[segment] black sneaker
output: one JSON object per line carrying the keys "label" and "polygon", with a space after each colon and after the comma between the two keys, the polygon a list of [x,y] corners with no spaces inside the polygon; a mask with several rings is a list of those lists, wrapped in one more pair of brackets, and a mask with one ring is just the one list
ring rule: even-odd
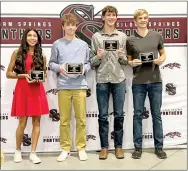
{"label": "black sneaker", "polygon": [[132,154],[132,158],[136,159],[140,159],[142,154],[142,148],[135,148],[134,152]]}
{"label": "black sneaker", "polygon": [[162,148],[155,148],[155,153],[159,159],[163,159],[167,158],[167,154],[164,152]]}

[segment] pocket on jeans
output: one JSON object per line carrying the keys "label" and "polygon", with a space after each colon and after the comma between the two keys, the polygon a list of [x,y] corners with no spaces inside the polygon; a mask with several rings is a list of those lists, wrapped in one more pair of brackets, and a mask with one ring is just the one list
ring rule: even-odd
{"label": "pocket on jeans", "polygon": [[163,90],[163,84],[160,82],[155,82],[157,83],[153,83],[153,88],[156,90],[154,91],[158,91],[162,92]]}

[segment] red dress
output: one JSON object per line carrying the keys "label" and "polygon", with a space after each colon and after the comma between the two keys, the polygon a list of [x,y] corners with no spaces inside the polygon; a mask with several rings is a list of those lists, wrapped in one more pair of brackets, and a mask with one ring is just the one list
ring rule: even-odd
{"label": "red dress", "polygon": [[[11,116],[21,117],[22,116],[40,116],[45,114],[49,114],[49,109],[46,94],[44,88],[43,83],[28,83],[26,79],[24,78],[22,79],[18,79],[16,85],[14,93],[12,105]],[[31,70],[32,59],[32,55],[30,54],[28,54],[25,61],[26,69],[27,73],[30,69]]]}

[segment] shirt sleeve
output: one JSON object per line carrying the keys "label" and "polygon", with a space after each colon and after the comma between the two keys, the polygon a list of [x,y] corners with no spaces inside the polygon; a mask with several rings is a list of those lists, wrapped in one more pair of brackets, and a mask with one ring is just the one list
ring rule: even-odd
{"label": "shirt sleeve", "polygon": [[86,58],[84,66],[85,72],[86,73],[90,71],[91,67],[90,58],[90,53],[91,55],[90,50],[87,44],[86,47],[87,45],[86,50]]}
{"label": "shirt sleeve", "polygon": [[98,46],[96,40],[96,38],[93,34],[91,41],[91,66],[94,67],[99,66],[101,63],[101,59],[98,57],[97,52]]}
{"label": "shirt sleeve", "polygon": [[124,56],[120,58],[119,59],[119,63],[123,65],[127,65],[128,64],[127,60],[127,56],[125,55],[127,55],[126,44],[127,37],[126,34],[123,34],[123,45],[122,45],[124,52]]}
{"label": "shirt sleeve", "polygon": [[58,50],[55,43],[54,43],[51,49],[51,56],[49,62],[49,66],[51,70],[57,73],[61,72],[60,71],[60,65],[58,59]]}
{"label": "shirt sleeve", "polygon": [[158,46],[158,50],[162,50],[164,47],[164,43],[162,35],[160,35]]}
{"label": "shirt sleeve", "polygon": [[133,56],[132,45],[131,47],[130,42],[127,38],[126,45],[127,56]]}

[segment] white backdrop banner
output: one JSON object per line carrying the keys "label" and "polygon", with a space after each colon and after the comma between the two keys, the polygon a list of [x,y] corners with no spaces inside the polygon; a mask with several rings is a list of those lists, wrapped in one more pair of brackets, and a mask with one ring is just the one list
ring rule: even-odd
{"label": "white backdrop banner", "polygon": [[[13,94],[16,80],[6,79],[6,72],[12,52],[18,47],[25,28],[29,27],[33,27],[37,29],[42,37],[43,51],[49,62],[51,47],[53,42],[63,36],[60,17],[64,14],[71,12],[75,13],[79,19],[79,23],[76,35],[87,42],[89,46],[91,42],[90,38],[94,33],[102,28],[101,15],[101,10],[108,2],[77,2],[73,3],[63,2],[31,2],[7,2],[2,2],[1,30],[1,111],[0,115],[1,121],[1,146],[5,152],[14,152],[15,148],[15,133],[19,119],[10,116]],[[167,58],[163,65],[160,67],[163,79],[163,103],[161,113],[163,121],[164,133],[164,147],[176,147],[187,142],[187,47],[187,16],[186,2],[115,2],[111,2],[118,10],[118,17],[117,28],[130,36],[136,28],[133,22],[133,14],[136,9],[143,8],[147,10],[150,14],[149,29],[157,31],[162,35],[164,39]],[[48,68],[47,72],[48,76],[47,82],[44,83],[50,109],[50,114],[41,118],[41,131],[37,151],[60,151],[59,120],[60,119],[57,98],[56,79],[56,75]],[[87,80],[92,93],[87,95],[87,150],[100,150],[100,141],[98,131],[98,110],[96,98],[96,88],[95,71],[91,70],[87,75]],[[123,148],[128,149],[133,147],[133,111],[132,92],[131,88],[132,82],[132,70],[129,66],[125,66],[125,72],[127,77],[126,82],[126,98],[124,108],[125,115],[124,126]],[[143,148],[154,147],[153,139],[152,122],[148,97],[145,104],[145,110],[143,122]],[[31,118],[29,118],[27,126],[24,133],[23,144],[22,150],[26,152],[31,150],[31,137],[32,127]],[[113,112],[112,97],[110,97],[109,110],[109,116],[110,126],[109,135],[110,149],[114,149],[113,122]],[[72,111],[71,132],[72,136],[75,137],[75,122],[74,111]],[[72,150],[75,150],[75,139],[73,137],[72,145]],[[31,5],[36,8],[30,8]]]}

